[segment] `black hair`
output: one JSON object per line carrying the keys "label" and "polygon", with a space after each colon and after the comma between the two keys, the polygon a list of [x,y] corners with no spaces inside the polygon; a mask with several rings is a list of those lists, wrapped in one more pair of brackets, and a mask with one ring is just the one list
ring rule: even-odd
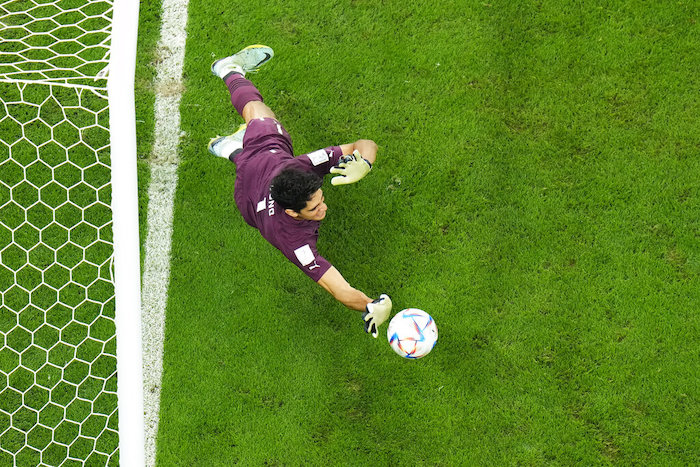
{"label": "black hair", "polygon": [[306,207],[306,203],[311,199],[314,193],[320,189],[323,183],[323,179],[316,174],[292,168],[289,168],[282,171],[272,179],[270,189],[272,198],[284,209],[290,209],[296,212],[299,212]]}

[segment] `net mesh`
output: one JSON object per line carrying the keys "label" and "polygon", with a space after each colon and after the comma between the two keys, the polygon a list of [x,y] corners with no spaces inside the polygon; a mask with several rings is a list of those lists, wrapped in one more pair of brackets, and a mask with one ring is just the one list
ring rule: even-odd
{"label": "net mesh", "polygon": [[87,465],[118,465],[118,456],[115,309],[112,232],[109,113],[104,71],[108,55],[111,3],[102,1],[37,1],[17,0],[0,4],[0,339],[0,465],[32,466]]}
{"label": "net mesh", "polygon": [[48,1],[36,0],[15,0],[0,2],[0,80],[26,80],[78,84],[90,86],[105,86],[106,69],[109,58],[109,45],[111,24],[112,2],[103,1],[69,0]]}

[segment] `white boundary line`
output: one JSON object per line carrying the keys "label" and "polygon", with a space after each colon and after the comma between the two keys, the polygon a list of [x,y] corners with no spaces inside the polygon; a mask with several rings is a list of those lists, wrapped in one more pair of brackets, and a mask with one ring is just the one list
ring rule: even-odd
{"label": "white boundary line", "polygon": [[162,6],[162,21],[159,45],[160,62],[157,69],[155,84],[155,133],[151,163],[151,179],[148,193],[149,201],[147,218],[148,230],[145,245],[142,297],[143,303],[142,316],[145,429],[145,453],[147,466],[154,466],[156,458],[156,441],[158,430],[163,348],[167,294],[170,275],[170,260],[174,197],[177,184],[178,148],[180,140],[180,104],[185,47],[188,0],[164,0]]}
{"label": "white boundary line", "polygon": [[138,16],[138,2],[130,0],[116,0],[114,7],[113,27],[111,39],[114,46],[111,55],[112,71],[107,82],[110,128],[113,231],[113,257],[116,310],[115,318],[117,341],[117,357],[120,465],[139,467],[144,466],[144,432],[142,363],[141,342],[138,207],[138,191],[136,161],[136,145],[134,87]]}

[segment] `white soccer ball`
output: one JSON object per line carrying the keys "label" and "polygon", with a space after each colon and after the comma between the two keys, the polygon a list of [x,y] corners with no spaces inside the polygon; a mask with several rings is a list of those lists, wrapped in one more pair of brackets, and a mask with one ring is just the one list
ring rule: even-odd
{"label": "white soccer ball", "polygon": [[429,314],[422,310],[414,308],[409,308],[401,311],[394,316],[388,325],[387,336],[390,345],[397,354],[405,358],[416,359],[423,357],[429,353],[433,348],[438,338],[438,333],[435,321]]}

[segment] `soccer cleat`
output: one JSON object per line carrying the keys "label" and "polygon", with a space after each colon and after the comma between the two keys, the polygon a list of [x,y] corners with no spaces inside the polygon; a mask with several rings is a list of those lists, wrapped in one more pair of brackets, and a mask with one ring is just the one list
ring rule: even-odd
{"label": "soccer cleat", "polygon": [[212,63],[211,68],[212,73],[216,76],[223,79],[227,75],[232,72],[237,72],[243,75],[249,72],[257,72],[259,68],[273,57],[274,53],[271,48],[263,45],[252,45],[243,49],[237,53],[228,57],[216,61]]}
{"label": "soccer cleat", "polygon": [[230,160],[242,150],[243,146],[243,140],[247,124],[242,124],[235,133],[227,136],[212,138],[208,145],[208,151],[215,156],[225,158]]}

